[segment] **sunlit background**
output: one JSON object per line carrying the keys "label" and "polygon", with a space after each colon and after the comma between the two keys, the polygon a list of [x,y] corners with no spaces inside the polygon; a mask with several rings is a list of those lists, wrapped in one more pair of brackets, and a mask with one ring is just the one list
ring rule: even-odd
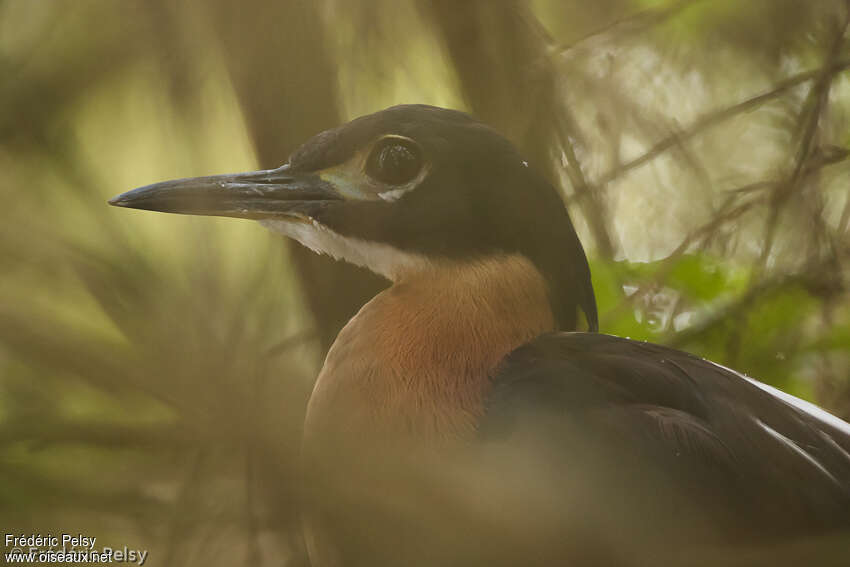
{"label": "sunlit background", "polygon": [[127,189],[165,179],[279,166],[310,134],[393,104],[419,102],[469,110],[511,138],[537,168],[559,186],[591,259],[603,331],[677,346],[745,372],[850,418],[850,185],[850,56],[844,0],[539,0],[194,1],[52,1],[0,0],[0,525],[17,533],[78,531],[98,536],[99,544],[150,549],[152,565],[303,565],[297,527],[295,462],[304,407],[323,354],[341,325],[384,283],[365,272],[312,256],[248,221],[161,215],[109,208],[106,199]]}

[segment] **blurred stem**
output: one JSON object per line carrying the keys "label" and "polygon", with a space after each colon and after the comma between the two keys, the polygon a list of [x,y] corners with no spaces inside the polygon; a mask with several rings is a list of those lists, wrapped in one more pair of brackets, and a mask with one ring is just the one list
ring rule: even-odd
{"label": "blurred stem", "polygon": [[823,68],[815,80],[799,118],[800,141],[796,152],[794,169],[787,182],[777,186],[773,192],[767,220],[760,264],[765,266],[772,250],[780,214],[792,195],[802,187],[805,169],[816,145],[816,137],[821,118],[829,103],[828,99],[833,80],[838,71],[834,67],[845,45],[844,37],[850,22],[850,8],[845,7],[845,15],[843,23],[839,25],[836,34],[829,48]]}
{"label": "blurred stem", "polygon": [[[685,236],[676,249],[665,258],[653,277],[641,283],[637,290],[627,296],[617,305],[604,314],[602,321],[603,325],[617,318],[627,308],[663,283],[667,279],[677,260],[699,241],[703,247],[714,236],[723,225],[739,219],[769,198],[767,192],[784,182],[766,180],[753,183],[726,191],[727,198],[709,221],[699,226]],[[804,177],[817,174],[821,169],[838,162],[829,160],[825,160],[817,164],[813,164],[805,169],[803,173]],[[746,200],[736,204],[739,197],[750,197]],[[850,218],[850,200],[845,209]]]}
{"label": "blurred stem", "polygon": [[[297,2],[283,3],[247,2],[235,3],[225,0],[206,3],[220,37],[228,66],[255,144],[261,167],[275,167],[285,162],[291,152],[310,137],[322,130],[338,125],[341,121],[337,104],[337,71],[327,49],[317,4]],[[302,291],[313,315],[323,354],[334,340],[339,330],[361,306],[385,286],[383,280],[364,270],[317,255],[294,243],[290,243],[290,255],[295,264]],[[282,22],[286,22],[286,31],[280,28]]]}
{"label": "blurred stem", "polygon": [[677,16],[682,12],[696,4],[703,2],[705,0],[681,0],[672,3],[646,9],[619,19],[589,33],[567,45],[563,45],[558,49],[558,54],[565,54],[577,46],[600,36],[617,33],[618,41],[622,41],[627,34],[633,34],[643,32],[649,28],[663,23]]}
{"label": "blurred stem", "polygon": [[850,225],[850,196],[848,196],[845,202],[845,204],[839,221],[837,234],[839,239],[845,238],[847,232]]}
{"label": "blurred stem", "polygon": [[615,168],[604,174],[596,181],[596,185],[602,186],[653,160],[672,148],[698,135],[709,128],[737,115],[750,111],[786,93],[793,88],[819,77],[825,72],[834,75],[850,68],[850,59],[842,59],[824,67],[798,74],[783,80],[767,91],[736,104],[707,114],[686,128],[675,132],[656,143],[645,153]]}
{"label": "blurred stem", "polygon": [[[10,68],[3,69],[5,75],[0,83],[0,108],[14,110],[0,113],[0,139],[3,143],[39,146],[46,136],[55,131],[55,126],[64,111],[94,90],[96,86],[112,79],[118,71],[126,69],[149,49],[147,38],[151,32],[150,21],[141,13],[145,8],[126,3],[116,10],[126,15],[125,26],[94,26],[88,31],[82,48],[64,52],[50,66],[32,64],[36,54],[49,52],[63,32],[64,22],[72,11],[80,9],[76,3],[57,3],[50,6],[48,23],[42,31],[45,35],[39,43],[39,49],[35,50],[23,61],[13,61]],[[109,53],[109,57],[102,57],[102,53]]]}
{"label": "blurred stem", "polygon": [[185,562],[178,561],[181,545],[187,543],[197,524],[197,509],[198,496],[203,485],[204,465],[207,459],[206,450],[198,448],[187,459],[187,470],[172,510],[173,514],[167,534],[166,554],[163,564],[167,566],[178,565]]}
{"label": "blurred stem", "polygon": [[524,155],[556,186],[560,186],[560,159],[553,159],[552,148],[561,148],[567,161],[567,173],[576,192],[586,196],[581,205],[595,240],[600,256],[610,259],[614,254],[614,245],[608,230],[603,202],[587,182],[576,149],[579,133],[559,93],[559,76],[550,56],[553,42],[525,2],[516,0],[496,3],[480,0],[459,3],[452,0],[419,0],[420,8],[431,17],[444,41],[457,71],[465,97],[474,114],[495,127],[517,144]]}
{"label": "blurred stem", "polygon": [[608,311],[602,319],[602,326],[615,319],[627,308],[664,282],[670,274],[677,260],[697,241],[704,241],[714,235],[719,228],[725,224],[738,219],[764,200],[764,195],[753,197],[739,204],[735,204],[737,191],[729,196],[711,220],[695,229],[686,236],[675,250],[662,261],[661,265],[652,278],[645,281],[631,294],[622,298],[618,305]]}

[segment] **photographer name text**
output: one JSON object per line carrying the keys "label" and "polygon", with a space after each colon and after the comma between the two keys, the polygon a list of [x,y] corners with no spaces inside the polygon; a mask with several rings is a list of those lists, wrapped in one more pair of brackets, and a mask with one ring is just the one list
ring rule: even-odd
{"label": "photographer name text", "polygon": [[140,566],[144,564],[148,556],[148,550],[130,548],[126,546],[118,547],[103,547],[96,550],[97,537],[80,534],[61,533],[57,535],[51,534],[7,534],[3,540],[7,549],[5,557],[7,563],[23,563],[27,564],[46,563],[132,563]]}

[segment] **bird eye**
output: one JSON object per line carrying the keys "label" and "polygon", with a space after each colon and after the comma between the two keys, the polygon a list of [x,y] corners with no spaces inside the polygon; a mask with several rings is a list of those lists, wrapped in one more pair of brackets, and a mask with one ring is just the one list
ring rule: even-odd
{"label": "bird eye", "polygon": [[382,140],[375,145],[366,163],[366,173],[374,179],[387,184],[398,185],[403,184],[415,178],[422,166],[421,149],[413,141],[401,138],[390,137]]}

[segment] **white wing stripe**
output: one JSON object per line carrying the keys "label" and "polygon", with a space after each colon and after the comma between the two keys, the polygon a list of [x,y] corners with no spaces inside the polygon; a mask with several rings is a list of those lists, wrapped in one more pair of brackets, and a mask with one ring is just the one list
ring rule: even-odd
{"label": "white wing stripe", "polygon": [[773,396],[822,422],[847,435],[850,436],[850,424],[839,418],[827,412],[818,406],[789,394],[769,385],[743,375],[736,371],[719,364],[712,362],[712,364],[740,377]]}
{"label": "white wing stripe", "polygon": [[837,479],[819,462],[811,455],[792,440],[769,426],[757,418],[752,418],[763,430],[802,457],[808,462],[814,466],[837,485],[841,486]]}

